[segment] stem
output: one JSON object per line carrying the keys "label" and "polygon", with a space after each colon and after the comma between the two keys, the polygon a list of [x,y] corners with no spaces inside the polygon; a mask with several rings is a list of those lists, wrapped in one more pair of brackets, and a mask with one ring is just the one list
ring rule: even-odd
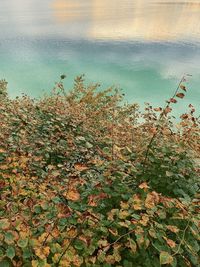
{"label": "stem", "polygon": [[[156,125],[156,130],[155,132],[150,140],[149,145],[148,143],[147,149],[145,155],[144,163],[143,164],[144,168],[143,173],[145,172],[146,168],[146,164],[150,149],[151,149],[154,139],[156,138],[159,133],[159,131],[158,131],[160,127],[159,123],[157,126]],[[167,108],[169,108],[169,107],[171,103],[172,102],[168,102],[167,104],[160,115],[159,120],[158,118],[158,123],[160,122],[164,115],[165,115]],[[172,97],[173,98],[175,97],[179,89],[181,84],[185,79],[185,74],[181,79]]]}
{"label": "stem", "polygon": [[77,238],[78,234],[72,239],[71,239],[70,243],[68,245],[61,255],[57,263],[56,262],[56,266],[59,266],[60,262],[68,249],[72,244],[76,238]]}
{"label": "stem", "polygon": [[184,242],[185,238],[185,235],[190,223],[191,219],[191,217],[188,221],[186,226],[183,232],[183,235],[180,242],[176,252],[173,254],[171,255],[173,256],[177,255],[179,252],[181,248],[181,246]]}
{"label": "stem", "polygon": [[128,232],[127,233],[122,235],[118,238],[112,243],[107,245],[108,246],[106,247],[111,246],[115,244],[124,237],[130,234],[136,230],[132,230]]}

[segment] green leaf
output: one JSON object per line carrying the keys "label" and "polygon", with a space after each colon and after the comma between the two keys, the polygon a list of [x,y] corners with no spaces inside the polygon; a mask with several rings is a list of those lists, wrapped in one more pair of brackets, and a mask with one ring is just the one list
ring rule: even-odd
{"label": "green leaf", "polygon": [[133,264],[127,260],[124,260],[123,262],[123,266],[126,267],[133,267]]}
{"label": "green leaf", "polygon": [[87,144],[85,144],[88,149],[92,148],[93,146],[91,143],[87,142],[85,143]]}
{"label": "green leaf", "polygon": [[24,238],[26,239],[19,239],[17,243],[19,247],[24,248],[28,245],[28,238]]}
{"label": "green leaf", "polygon": [[80,240],[76,240],[74,244],[74,247],[78,250],[83,250],[85,246],[83,242]]}
{"label": "green leaf", "polygon": [[0,222],[0,229],[5,230],[9,228],[10,224],[8,220],[9,219],[1,219]]}
{"label": "green leaf", "polygon": [[170,264],[173,262],[173,258],[169,253],[165,251],[161,251],[160,256],[160,263],[161,265]]}
{"label": "green leaf", "polygon": [[26,259],[30,258],[32,254],[30,250],[29,251],[29,247],[28,249],[27,247],[23,249],[23,258]]}
{"label": "green leaf", "polygon": [[0,267],[11,267],[11,264],[9,260],[7,259],[3,259],[5,260],[0,261]]}
{"label": "green leaf", "polygon": [[7,232],[6,234],[5,232],[5,242],[9,245],[13,243],[14,243],[14,236],[11,232]]}
{"label": "green leaf", "polygon": [[6,251],[6,256],[12,260],[13,259],[15,255],[15,251],[14,247],[9,246]]}

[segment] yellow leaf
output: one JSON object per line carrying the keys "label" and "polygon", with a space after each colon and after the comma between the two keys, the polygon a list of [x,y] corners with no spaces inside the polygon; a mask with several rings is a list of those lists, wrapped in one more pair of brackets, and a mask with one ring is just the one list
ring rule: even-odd
{"label": "yellow leaf", "polygon": [[68,238],[72,238],[76,237],[77,233],[77,229],[74,227],[73,227],[67,230],[67,236]]}
{"label": "yellow leaf", "polygon": [[48,235],[48,233],[43,233],[38,239],[39,242],[41,243],[45,242],[44,241]]}
{"label": "yellow leaf", "polygon": [[119,215],[118,215],[120,219],[125,219],[129,216],[129,212],[125,210],[120,210],[119,213]]}
{"label": "yellow leaf", "polygon": [[130,247],[131,251],[134,253],[136,253],[137,249],[137,245],[133,239],[129,238],[128,237],[128,241],[129,241],[127,246]]}
{"label": "yellow leaf", "polygon": [[171,264],[173,262],[173,258],[168,252],[162,251],[161,250],[160,257],[160,264],[162,265]]}
{"label": "yellow leaf", "polygon": [[148,226],[147,225],[149,221],[149,216],[147,214],[143,214],[145,215],[142,215],[142,219],[138,222],[144,226]]}
{"label": "yellow leaf", "polygon": [[34,251],[35,249],[35,253],[39,258],[44,260],[45,259],[46,259],[50,252],[50,248],[47,246],[45,247],[35,248]]}
{"label": "yellow leaf", "polygon": [[147,195],[145,202],[145,207],[149,209],[153,209],[151,208],[155,207],[156,203],[157,205],[159,201],[159,197],[158,193],[157,193],[154,191],[148,194]]}
{"label": "yellow leaf", "polygon": [[31,261],[32,267],[38,267],[38,261],[34,260]]}
{"label": "yellow leaf", "polygon": [[59,265],[59,266],[64,267],[70,267],[71,265],[71,261],[70,261],[67,259],[62,259]]}
{"label": "yellow leaf", "polygon": [[128,209],[129,209],[129,204],[126,202],[121,201],[120,204],[121,208],[125,210]]}
{"label": "yellow leaf", "polygon": [[142,201],[138,195],[134,195],[133,198],[133,203],[132,208],[135,210],[141,210],[142,208]]}
{"label": "yellow leaf", "polygon": [[101,247],[105,247],[109,245],[107,240],[103,239],[102,239],[98,241],[98,246]]}

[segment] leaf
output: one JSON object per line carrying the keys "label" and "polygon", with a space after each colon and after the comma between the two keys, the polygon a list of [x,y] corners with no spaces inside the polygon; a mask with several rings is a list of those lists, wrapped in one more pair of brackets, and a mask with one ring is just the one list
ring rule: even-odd
{"label": "leaf", "polygon": [[154,111],[158,112],[162,111],[162,108],[160,107],[156,108],[154,108]]}
{"label": "leaf", "polygon": [[186,91],[186,86],[182,85],[180,85],[180,88],[185,91]]}
{"label": "leaf", "polygon": [[172,108],[168,107],[166,107],[163,112],[165,113],[163,114],[167,114],[171,112],[172,110]]}
{"label": "leaf", "polygon": [[134,253],[136,253],[137,249],[137,245],[135,241],[133,239],[129,238],[127,240],[129,241],[128,246],[129,248],[130,246],[131,251]]}
{"label": "leaf", "polygon": [[143,183],[139,185],[140,190],[141,189],[144,189],[144,191],[148,191],[147,190],[149,187],[147,183],[145,182],[143,182]]}
{"label": "leaf", "polygon": [[9,220],[7,219],[1,219],[0,222],[0,229],[5,230],[9,229],[10,225]]}
{"label": "leaf", "polygon": [[45,247],[35,248],[34,251],[35,249],[35,253],[39,258],[44,260],[45,259],[46,259],[50,252],[50,248],[47,246]]}
{"label": "leaf", "polygon": [[135,210],[141,210],[142,208],[142,201],[140,197],[138,196],[140,195],[134,195],[133,198],[133,203],[132,208]]}
{"label": "leaf", "polygon": [[14,247],[10,246],[9,246],[6,251],[6,256],[12,260],[15,256],[15,251]]}
{"label": "leaf", "polygon": [[120,210],[118,215],[120,219],[125,219],[129,216],[129,212],[126,210]]}
{"label": "leaf", "polygon": [[167,229],[174,233],[178,233],[179,231],[179,230],[176,226],[170,225],[165,226],[167,227]]}
{"label": "leaf", "polygon": [[172,103],[177,103],[177,100],[173,98],[170,98],[169,102],[170,101]]}
{"label": "leaf", "polygon": [[80,200],[80,196],[79,192],[75,189],[72,189],[68,191],[66,195],[66,197],[67,199],[72,201],[76,201]]}
{"label": "leaf", "polygon": [[6,232],[5,235],[5,242],[9,245],[14,243],[15,236],[14,236],[12,232],[8,231],[10,232]]}
{"label": "leaf", "polygon": [[182,99],[182,97],[183,99],[185,95],[182,93],[177,93],[176,95],[177,97]]}
{"label": "leaf", "polygon": [[0,267],[11,267],[12,266],[10,261],[8,260],[10,259],[2,259],[4,260],[0,261]]}
{"label": "leaf", "polygon": [[169,177],[173,176],[173,173],[169,171],[166,171],[166,176]]}
{"label": "leaf", "polygon": [[88,166],[85,165],[80,163],[76,163],[74,166],[76,170],[81,172],[82,171],[88,170]]}
{"label": "leaf", "polygon": [[145,202],[145,207],[149,209],[153,209],[151,208],[155,207],[156,203],[157,205],[159,201],[159,197],[158,193],[157,193],[154,191],[148,194],[147,195]]}
{"label": "leaf", "polygon": [[27,247],[28,243],[28,238],[24,238],[26,239],[19,239],[17,243],[19,247],[23,248]]}
{"label": "leaf", "polygon": [[171,264],[173,262],[173,258],[169,253],[165,251],[161,251],[160,256],[160,264],[162,265]]}
{"label": "leaf", "polygon": [[166,241],[166,242],[170,248],[175,248],[176,247],[176,243],[172,240],[165,237],[163,237]]}

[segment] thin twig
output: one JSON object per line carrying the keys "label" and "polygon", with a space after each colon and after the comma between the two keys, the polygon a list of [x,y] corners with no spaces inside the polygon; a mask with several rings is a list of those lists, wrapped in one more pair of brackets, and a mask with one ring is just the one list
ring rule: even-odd
{"label": "thin twig", "polygon": [[112,243],[107,245],[106,247],[109,247],[115,244],[124,237],[130,234],[135,231],[134,229],[122,235],[118,238]]}
{"label": "thin twig", "polygon": [[[157,124],[155,132],[150,140],[149,145],[148,143],[147,149],[145,155],[144,163],[143,164],[144,168],[143,172],[145,172],[147,159],[154,140],[157,136],[159,132],[160,125],[159,123],[163,117],[166,113],[166,111],[169,107],[171,103],[169,100],[167,104],[165,107],[160,115],[160,116],[158,120],[158,124]],[[185,81],[185,74],[181,79],[172,97],[173,98],[175,97],[183,81]]]}
{"label": "thin twig", "polygon": [[183,235],[180,242],[176,252],[173,254],[171,255],[173,256],[177,255],[179,252],[181,248],[181,246],[183,243],[185,239],[185,235],[188,228],[190,224],[191,220],[191,217],[188,221],[186,226],[183,232]]}

